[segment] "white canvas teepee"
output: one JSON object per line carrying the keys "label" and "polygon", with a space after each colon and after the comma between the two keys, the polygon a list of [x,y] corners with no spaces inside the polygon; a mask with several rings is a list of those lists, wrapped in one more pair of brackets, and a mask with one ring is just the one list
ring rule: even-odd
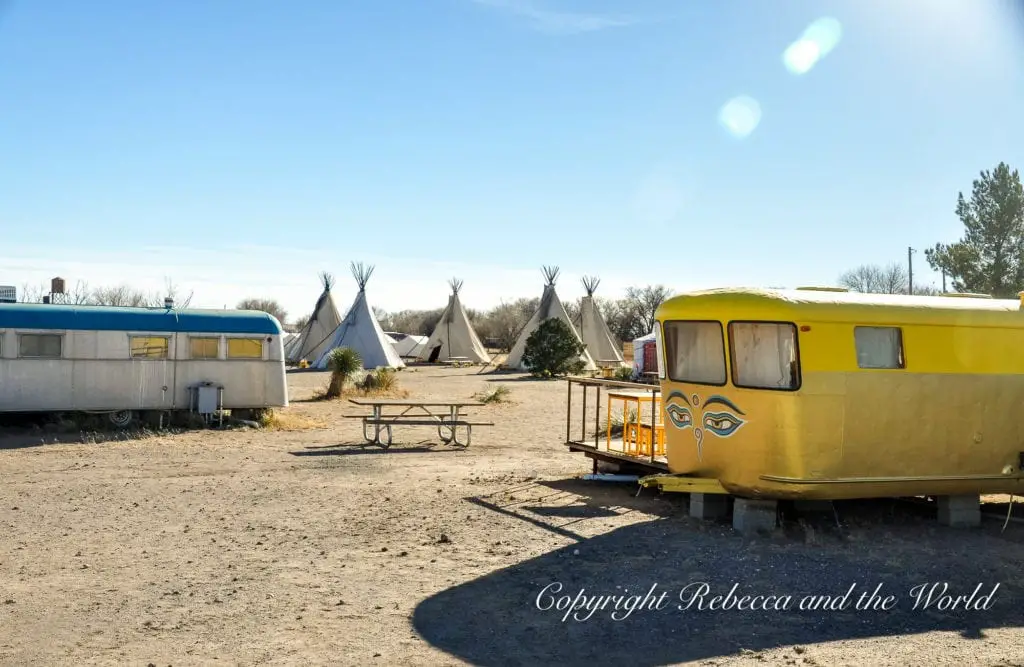
{"label": "white canvas teepee", "polygon": [[626,366],[621,348],[616,342],[607,324],[595,302],[593,296],[600,281],[595,277],[583,277],[582,282],[587,295],[581,299],[580,308],[580,331],[581,337],[595,363],[599,366]]}
{"label": "white canvas teepee", "polygon": [[[556,318],[562,319],[582,343],[579,334],[568,315],[555,290],[555,282],[559,271],[557,267],[542,267],[546,282],[539,307],[520,334],[509,354],[505,363],[506,367],[521,370],[527,370],[522,363],[522,357],[529,337],[539,326],[543,322],[549,319]],[[597,366],[589,353],[585,349],[580,358],[584,363],[585,370],[596,370]]]}
{"label": "white canvas teepee", "polygon": [[398,332],[385,332],[386,337],[391,341],[394,348],[401,358],[416,358],[428,340],[426,336],[415,335]]}
{"label": "white canvas teepee", "polygon": [[342,347],[347,347],[356,351],[362,357],[364,369],[372,369],[382,367],[401,368],[405,365],[382,329],[366,299],[365,287],[373,271],[373,266],[365,267],[361,264],[352,263],[352,272],[359,289],[356,299],[344,319],[330,336],[324,352],[317,358],[313,366],[319,369],[327,369],[330,351]]}
{"label": "white canvas teepee", "polygon": [[459,299],[459,293],[463,282],[453,278],[449,283],[452,289],[448,304],[429,339],[419,354],[420,360],[445,361],[454,357],[464,357],[475,363],[489,364],[491,359],[475,331]]}
{"label": "white canvas teepee", "polygon": [[323,272],[320,274],[323,290],[307,323],[297,335],[290,340],[285,348],[285,356],[287,361],[291,363],[299,363],[303,358],[311,362],[317,360],[323,353],[332,334],[340,324],[342,320],[333,298],[331,290],[335,280],[329,273]]}

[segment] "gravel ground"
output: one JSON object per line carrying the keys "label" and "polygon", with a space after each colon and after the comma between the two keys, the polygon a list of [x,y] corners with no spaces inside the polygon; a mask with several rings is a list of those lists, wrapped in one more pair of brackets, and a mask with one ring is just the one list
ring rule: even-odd
{"label": "gravel ground", "polygon": [[[476,431],[467,451],[435,443],[430,429],[398,431],[391,451],[359,447],[358,421],[341,419],[354,405],[307,400],[327,382],[323,373],[290,374],[293,403],[275,429],[195,432],[117,440],[10,430],[0,437],[0,530],[0,664],[56,664],[633,665],[701,664],[710,665],[1024,665],[1024,592],[1019,575],[1024,549],[1024,524],[993,519],[970,531],[938,527],[934,508],[892,501],[838,504],[839,529],[832,515],[787,515],[787,526],[770,535],[742,538],[727,526],[688,518],[685,497],[573,479],[590,468],[589,460],[564,448],[565,384],[459,369],[407,369],[399,377],[410,397],[468,397],[500,383],[511,388],[510,401],[478,410],[497,426]],[[718,595],[791,595],[786,609],[680,609],[680,590],[691,596],[699,582],[708,582],[705,602]],[[944,581],[957,594],[995,592],[987,608],[973,610],[913,609],[912,588]],[[846,609],[799,609],[804,595],[842,595],[855,585]],[[887,609],[853,609],[859,598],[882,584],[881,596],[894,595]],[[606,606],[564,620],[557,597]],[[629,602],[607,597],[649,593],[647,607],[628,611]]]}

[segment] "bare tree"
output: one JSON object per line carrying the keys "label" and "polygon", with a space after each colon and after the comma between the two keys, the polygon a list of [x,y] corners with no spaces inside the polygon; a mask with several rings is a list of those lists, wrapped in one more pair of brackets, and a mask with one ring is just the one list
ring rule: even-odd
{"label": "bare tree", "polygon": [[[433,309],[431,310],[406,310],[387,314],[386,320],[382,321],[382,327],[389,331],[428,336],[432,334],[443,313],[443,309]],[[388,324],[385,328],[384,321]]]}
{"label": "bare tree", "polygon": [[304,329],[309,322],[313,314],[311,313],[298,317],[292,325],[292,327],[298,331]]}
{"label": "bare tree", "polygon": [[[864,293],[887,294],[907,294],[909,281],[907,269],[902,264],[894,262],[884,266],[871,264],[865,264],[843,273],[839,278],[839,285],[853,291]],[[940,293],[935,287],[928,285],[915,285],[913,293],[917,295],[932,295]]]}
{"label": "bare tree", "polygon": [[[187,297],[178,300],[178,287],[168,276],[165,280],[165,297],[173,299],[177,308],[183,309],[188,308],[192,301],[194,296],[194,291],[190,291]],[[164,297],[157,296],[154,303],[150,304],[153,306],[163,305]]]}
{"label": "bare tree", "polygon": [[23,303],[42,303],[43,297],[50,292],[45,285],[31,285],[27,283],[23,283],[20,292],[19,301]]}
{"label": "bare tree", "polygon": [[[97,288],[91,293],[90,303],[97,305],[121,307],[145,307],[155,305],[155,295],[127,285],[121,285]],[[161,304],[164,299],[160,298]]]}
{"label": "bare tree", "polygon": [[633,310],[629,317],[629,340],[648,334],[653,330],[655,322],[655,314],[659,306],[672,295],[672,290],[662,285],[648,286],[642,288],[630,287],[626,289],[626,300]]}
{"label": "bare tree", "polygon": [[619,340],[632,340],[637,337],[634,330],[640,326],[634,326],[634,316],[635,310],[634,305],[629,299],[610,299],[594,296],[595,304],[599,309],[614,336]]}
{"label": "bare tree", "polygon": [[252,310],[265,312],[273,316],[282,324],[286,323],[287,311],[274,299],[247,298],[238,303],[237,308],[240,310]]}
{"label": "bare tree", "polygon": [[579,301],[568,301],[562,303],[570,320],[577,326],[579,326],[581,314],[581,306]]}
{"label": "bare tree", "polygon": [[386,311],[376,306],[372,306],[372,311],[378,322],[384,330],[393,330],[391,327],[391,315]]}
{"label": "bare tree", "polygon": [[129,307],[158,307],[163,306],[166,298],[174,300],[175,307],[180,309],[187,308],[192,300],[194,293],[190,292],[184,299],[178,300],[178,287],[171,279],[166,278],[164,293],[157,291],[149,292],[124,284],[97,288],[91,291],[88,302],[94,305]]}
{"label": "bare tree", "polygon": [[496,340],[500,349],[507,351],[511,349],[519,335],[540,305],[540,298],[522,298],[509,303],[503,302],[489,312],[477,325],[477,332],[481,337]]}
{"label": "bare tree", "polygon": [[92,292],[87,282],[80,281],[75,282],[74,286],[64,294],[64,302],[73,305],[81,305],[90,303]]}
{"label": "bare tree", "polygon": [[44,298],[50,295],[55,303],[75,305],[79,305],[91,303],[92,293],[87,283],[82,281],[76,281],[74,285],[62,295],[51,295],[50,286],[45,283],[33,286],[26,283],[22,285],[21,293],[19,299],[23,303],[42,303]]}
{"label": "bare tree", "polygon": [[905,294],[907,290],[908,276],[906,269],[900,264],[892,263],[886,266],[870,264],[861,265],[842,274],[838,281],[841,286],[854,291],[865,293],[892,294]]}

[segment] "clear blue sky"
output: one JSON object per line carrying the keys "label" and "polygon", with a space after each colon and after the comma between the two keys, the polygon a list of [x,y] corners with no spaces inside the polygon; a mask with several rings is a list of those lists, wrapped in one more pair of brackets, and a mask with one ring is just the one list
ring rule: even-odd
{"label": "clear blue sky", "polygon": [[[340,302],[349,300],[348,261],[376,262],[371,299],[387,309],[443,306],[451,273],[465,277],[467,301],[478,307],[521,296],[539,296],[541,263],[563,267],[563,299],[579,296],[578,274],[601,274],[606,297],[630,284],[664,283],[678,289],[740,284],[783,286],[833,283],[841,270],[868,262],[906,261],[906,249],[956,239],[961,231],[953,212],[957,192],[1002,160],[1024,169],[1024,15],[1007,0],[705,0],[353,0],[158,2],[131,0],[0,0],[0,284],[35,282],[56,273],[95,284],[120,280],[160,285],[166,275],[195,291],[197,304],[220,306],[254,291],[278,298],[295,314],[313,307],[320,268],[339,273]],[[782,52],[821,16],[839,20],[843,38],[811,71],[797,76],[783,66]],[[763,116],[751,134],[737,139],[717,121],[720,107],[739,94],[758,100]],[[924,280],[934,281],[921,252],[914,258]]]}

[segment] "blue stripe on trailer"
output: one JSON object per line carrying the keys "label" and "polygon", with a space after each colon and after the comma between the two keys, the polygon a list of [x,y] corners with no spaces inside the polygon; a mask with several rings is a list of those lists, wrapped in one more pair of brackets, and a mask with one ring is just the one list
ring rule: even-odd
{"label": "blue stripe on trailer", "polygon": [[0,303],[0,328],[105,331],[126,331],[176,333],[209,333],[279,335],[283,332],[280,323],[270,314],[259,311],[225,310],[178,310],[163,308],[140,308],[93,306],[72,306],[49,304],[12,304]]}

